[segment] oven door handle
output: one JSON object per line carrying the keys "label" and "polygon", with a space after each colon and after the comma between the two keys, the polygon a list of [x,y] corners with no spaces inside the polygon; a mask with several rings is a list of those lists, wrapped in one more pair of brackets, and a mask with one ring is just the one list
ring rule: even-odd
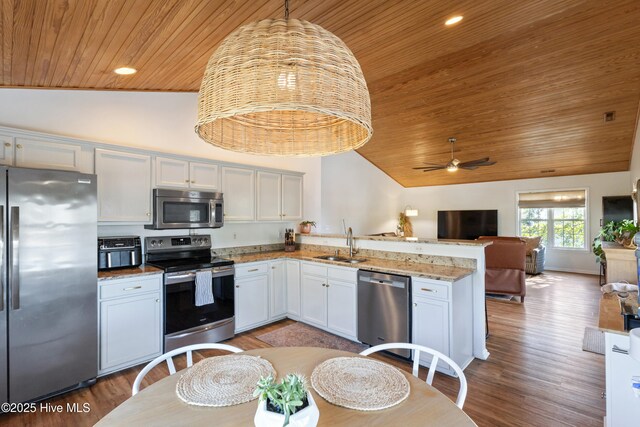
{"label": "oven door handle", "polygon": [[166,277],[165,280],[165,284],[167,285],[183,283],[188,282],[195,280],[195,273],[189,273],[185,274],[177,275]]}

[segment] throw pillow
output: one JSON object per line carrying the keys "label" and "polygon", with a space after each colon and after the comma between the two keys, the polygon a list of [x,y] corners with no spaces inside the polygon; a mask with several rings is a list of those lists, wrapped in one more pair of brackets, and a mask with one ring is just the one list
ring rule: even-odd
{"label": "throw pillow", "polygon": [[534,249],[540,246],[541,238],[540,236],[536,237],[520,237],[525,241],[526,247],[526,252],[529,256],[533,250]]}

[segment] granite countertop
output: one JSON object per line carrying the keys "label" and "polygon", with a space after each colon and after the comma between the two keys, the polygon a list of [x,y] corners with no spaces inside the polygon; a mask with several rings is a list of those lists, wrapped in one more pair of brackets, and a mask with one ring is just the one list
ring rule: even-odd
{"label": "granite countertop", "polygon": [[129,268],[119,269],[108,271],[98,271],[98,281],[102,281],[115,279],[119,279],[136,276],[145,275],[162,274],[164,270],[150,266],[143,265],[133,268]]}
{"label": "granite countertop", "polygon": [[[621,313],[622,311],[620,301],[616,293],[611,293],[607,294],[603,294],[601,297],[599,309],[599,317],[598,328],[606,332],[610,332],[627,335],[628,333],[624,328],[624,319]],[[633,291],[626,300],[630,302],[630,305],[634,305],[635,301],[635,310],[637,310],[637,294]]]}
{"label": "granite countertop", "polygon": [[[275,251],[251,253],[228,256],[225,258],[233,259],[237,264],[286,258],[317,262],[337,266],[374,270],[386,273],[406,275],[426,278],[451,282],[461,279],[472,274],[474,270],[465,268],[434,264],[411,262],[369,257],[364,257],[368,260],[357,264],[349,264],[344,262],[316,259],[315,257],[323,255],[331,255],[330,253],[305,250],[299,250],[292,252],[287,252],[283,251]],[[356,258],[362,258],[357,255]]]}
{"label": "granite countertop", "polygon": [[[399,237],[377,236],[354,236],[354,239],[359,240],[385,241],[396,242],[422,243],[433,244],[455,245],[462,246],[475,246],[484,247],[492,244],[492,241],[461,240],[414,237]],[[311,233],[307,234],[297,234],[303,237],[336,238],[345,238],[345,234],[332,234]]]}

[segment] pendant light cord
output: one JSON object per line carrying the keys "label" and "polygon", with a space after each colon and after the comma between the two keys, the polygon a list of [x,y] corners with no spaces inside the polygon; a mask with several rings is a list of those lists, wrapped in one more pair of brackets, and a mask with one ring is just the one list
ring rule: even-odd
{"label": "pendant light cord", "polygon": [[284,2],[285,21],[289,19],[289,2],[290,1],[286,0]]}

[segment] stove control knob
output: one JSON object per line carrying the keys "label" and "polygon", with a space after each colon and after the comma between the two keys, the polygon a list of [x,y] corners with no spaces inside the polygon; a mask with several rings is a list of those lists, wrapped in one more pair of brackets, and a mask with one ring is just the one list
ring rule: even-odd
{"label": "stove control knob", "polygon": [[151,244],[152,247],[156,245],[156,241],[155,240],[151,240],[150,244]]}
{"label": "stove control knob", "polygon": [[204,239],[204,243],[208,243],[209,239],[205,237]]}
{"label": "stove control knob", "polygon": [[200,244],[202,244],[203,240],[202,242],[202,239],[198,238],[200,239],[197,239],[197,243]]}
{"label": "stove control knob", "polygon": [[162,239],[158,241],[158,245],[163,245],[163,240]]}

